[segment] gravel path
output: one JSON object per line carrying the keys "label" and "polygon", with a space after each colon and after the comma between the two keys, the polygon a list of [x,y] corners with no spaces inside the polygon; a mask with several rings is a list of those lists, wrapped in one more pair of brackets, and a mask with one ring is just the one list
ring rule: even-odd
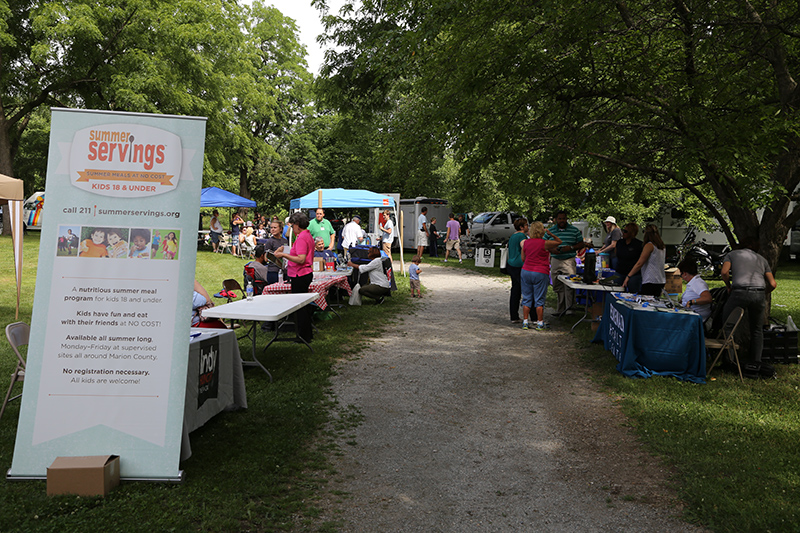
{"label": "gravel path", "polygon": [[667,485],[669,470],[643,451],[625,426],[625,420],[612,398],[599,391],[577,364],[575,342],[567,330],[523,331],[507,317],[508,283],[461,270],[423,264],[422,283],[428,290],[410,315],[402,316],[356,360],[341,362],[332,389],[342,409],[361,413],[363,423],[340,438],[340,453],[330,457],[338,474],[331,476],[320,522],[338,520],[342,532],[587,531],[701,531],[675,518],[681,511]]}

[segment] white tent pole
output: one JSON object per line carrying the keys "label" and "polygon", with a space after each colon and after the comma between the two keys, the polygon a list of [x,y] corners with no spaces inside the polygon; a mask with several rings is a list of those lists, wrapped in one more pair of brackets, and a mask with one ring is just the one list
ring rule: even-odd
{"label": "white tent pole", "polygon": [[21,282],[23,258],[22,253],[23,241],[22,237],[23,223],[22,219],[23,201],[9,201],[8,203],[12,234],[12,241],[16,278],[16,305],[15,320],[19,320],[19,315],[21,288]]}
{"label": "white tent pole", "polygon": [[404,240],[403,229],[404,225],[403,218],[404,216],[402,210],[398,210],[396,205],[396,213],[399,213],[398,222],[398,226],[400,233],[400,251],[401,269],[405,278],[406,272],[404,261],[404,252],[403,247]]}

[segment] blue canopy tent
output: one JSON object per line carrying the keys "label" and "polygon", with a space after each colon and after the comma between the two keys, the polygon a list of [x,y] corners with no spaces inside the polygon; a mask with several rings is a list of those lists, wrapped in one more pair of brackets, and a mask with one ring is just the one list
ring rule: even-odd
{"label": "blue canopy tent", "polygon": [[319,207],[326,208],[341,208],[345,207],[356,208],[384,207],[389,208],[395,208],[395,203],[392,197],[383,195],[366,190],[360,189],[348,189],[336,188],[334,189],[319,189],[300,198],[291,200],[290,205],[290,209],[294,210],[299,209],[314,209]]}
{"label": "blue canopy tent", "polygon": [[233,207],[256,208],[256,202],[237,195],[233,193],[214,187],[209,187],[201,189],[201,202],[200,207]]}

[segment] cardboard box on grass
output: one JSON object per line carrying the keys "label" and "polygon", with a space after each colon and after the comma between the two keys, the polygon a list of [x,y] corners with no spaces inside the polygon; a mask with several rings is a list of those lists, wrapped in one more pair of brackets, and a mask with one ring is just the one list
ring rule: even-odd
{"label": "cardboard box on grass", "polygon": [[120,483],[120,476],[119,455],[104,455],[102,456],[65,457],[57,457],[47,469],[47,495],[71,494],[85,496],[105,496]]}

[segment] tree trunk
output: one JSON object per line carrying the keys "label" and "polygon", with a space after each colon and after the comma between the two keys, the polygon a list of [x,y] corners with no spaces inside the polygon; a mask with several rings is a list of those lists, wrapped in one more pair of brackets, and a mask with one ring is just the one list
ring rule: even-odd
{"label": "tree trunk", "polygon": [[247,199],[251,199],[248,182],[248,171],[246,167],[240,165],[239,174],[239,195]]}
{"label": "tree trunk", "polygon": [[[0,106],[0,173],[13,178],[13,167],[11,153],[11,144],[8,132],[8,124],[5,118],[2,108]],[[2,235],[11,235],[11,229],[9,211],[8,207],[4,207],[2,217]]]}

